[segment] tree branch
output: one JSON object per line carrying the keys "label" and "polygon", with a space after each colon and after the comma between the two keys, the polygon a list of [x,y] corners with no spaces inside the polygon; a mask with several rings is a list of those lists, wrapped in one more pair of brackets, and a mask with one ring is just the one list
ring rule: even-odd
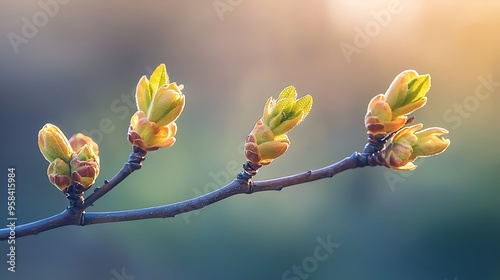
{"label": "tree branch", "polygon": [[106,180],[104,185],[100,188],[96,188],[93,193],[86,198],[84,202],[81,206],[76,209],[82,212],[90,206],[96,201],[107,193],[132,173],[136,170],[140,169],[147,153],[146,151],[140,149],[134,148],[134,151],[130,155],[127,163],[125,163],[121,170],[109,181]]}
{"label": "tree branch", "polygon": [[[382,165],[372,159],[376,155],[364,153],[356,153],[336,163],[322,168],[280,178],[254,182],[243,179],[246,176],[239,176],[227,185],[207,194],[191,199],[176,203],[161,206],[125,211],[84,213],[84,210],[119,183],[135,170],[140,168],[140,162],[145,158],[143,154],[137,166],[137,159],[132,153],[128,163],[108,182],[106,181],[102,187],[97,189],[87,198],[82,206],[74,208],[70,207],[59,214],[34,222],[15,227],[15,238],[31,235],[36,235],[42,232],[69,225],[86,225],[156,218],[166,218],[173,217],[179,214],[197,210],[237,194],[249,194],[257,192],[273,190],[280,190],[286,187],[331,177],[341,172],[359,167]],[[12,232],[10,228],[0,229],[0,240],[7,240]]]}

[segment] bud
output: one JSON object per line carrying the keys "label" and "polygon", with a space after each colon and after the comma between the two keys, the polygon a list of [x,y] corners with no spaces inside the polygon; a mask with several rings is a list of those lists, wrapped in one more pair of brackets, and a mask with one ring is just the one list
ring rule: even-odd
{"label": "bud", "polygon": [[129,141],[134,146],[146,151],[152,151],[161,148],[172,146],[175,142],[175,136],[177,129],[175,122],[182,112],[185,105],[185,97],[181,91],[184,86],[174,83],[170,83],[165,65],[161,63],[152,74],[149,81],[145,75],[141,78],[137,86],[136,93],[136,100],[138,111],[132,116],[128,134]]}
{"label": "bud", "polygon": [[174,137],[176,133],[177,129],[175,122],[172,122],[166,126],[160,127],[155,123],[147,119],[143,111],[138,111],[132,116],[128,134],[128,141],[134,146],[146,151],[153,151],[162,148],[170,147],[174,144],[176,140]]}
{"label": "bud", "polygon": [[154,122],[160,127],[165,126],[174,121],[178,118],[183,110],[185,103],[185,97],[175,83],[174,83],[160,87],[156,93],[153,97],[148,113],[148,119],[153,122]]}
{"label": "bud", "polygon": [[289,132],[307,116],[312,106],[313,100],[311,95],[307,95],[297,100],[297,95],[295,87],[289,86],[281,92],[277,100],[270,97],[266,103],[262,119],[263,123],[267,125],[272,130],[274,134],[279,135]]}
{"label": "bud", "polygon": [[448,134],[448,131],[445,129],[437,127],[433,127],[422,130],[414,134],[418,137],[417,143],[413,147],[413,155],[419,157],[423,157],[435,155],[439,154],[446,150],[450,144],[450,140],[443,137],[443,135]]}
{"label": "bud", "polygon": [[150,121],[156,122],[158,126],[164,126],[176,120],[182,111],[185,103],[185,98],[181,91],[183,87],[182,85],[177,86],[176,82],[170,83],[166,68],[164,64],[160,64],[152,74],[149,81],[145,75],[140,80],[136,89],[136,102],[138,110],[144,112]]}
{"label": "bud", "polygon": [[77,133],[69,139],[70,144],[73,149],[72,157],[70,162],[71,180],[78,185],[74,186],[80,191],[84,191],[90,188],[95,183],[95,179],[98,177],[100,169],[99,156],[98,157],[99,152],[98,145],[89,137],[81,133]]}
{"label": "bud", "polygon": [[151,82],[146,76],[142,76],[137,86],[136,91],[136,102],[138,110],[147,113],[151,102],[153,97],[156,92],[160,87],[169,83],[169,78],[167,73],[165,64],[160,64],[153,72],[151,76]]}
{"label": "bud", "polygon": [[392,111],[393,117],[404,115],[407,115],[424,106],[427,101],[426,95],[430,88],[430,75],[419,75],[415,70],[406,70],[401,73],[394,79],[384,96]]}
{"label": "bud", "polygon": [[407,120],[407,116],[399,116],[394,118],[391,109],[389,105],[384,99],[385,99],[384,95],[380,94],[372,98],[368,106],[367,113],[365,116],[365,125],[367,132],[375,136],[380,135],[384,135],[391,132],[395,132],[405,126]]}
{"label": "bud", "polygon": [[[72,172],[77,171],[79,167],[83,165],[87,166],[91,166],[94,170],[91,176],[86,176],[89,177],[93,177],[92,181],[92,185],[99,174],[100,168],[99,158],[90,147],[86,144],[84,146],[79,149],[77,154],[76,155],[76,159],[73,153],[73,159],[72,157],[71,165],[77,159],[78,161],[75,165],[75,166],[72,165]],[[91,186],[87,184],[87,188]],[[80,181],[73,179],[77,182],[79,182]]]}
{"label": "bud", "polygon": [[90,148],[97,160],[98,162],[99,149],[97,143],[96,143],[89,137],[81,133],[78,133],[74,135],[69,139],[69,142],[74,152],[79,153],[79,150],[85,146],[86,145]]}
{"label": "bud", "polygon": [[66,137],[58,127],[52,124],[48,123],[39,131],[38,138],[38,142],[39,148],[41,152],[47,161],[52,162],[56,159],[59,158],[67,162],[70,160],[72,151],[70,144]]}
{"label": "bud", "polygon": [[282,91],[277,100],[269,98],[265,106],[262,118],[257,122],[252,131],[248,136],[244,148],[244,152],[249,162],[257,166],[268,165],[276,158],[286,152],[290,144],[290,142],[286,134],[304,119],[308,114],[311,108],[313,100],[311,96],[307,95],[297,100],[297,94],[294,86],[289,86]]}
{"label": "bud", "polygon": [[247,138],[244,148],[244,153],[248,160],[256,165],[268,165],[276,158],[283,154],[288,148],[290,144],[288,137],[284,134],[275,137],[271,129],[264,124],[259,120],[250,134]]}
{"label": "bud", "polygon": [[407,115],[424,106],[427,101],[426,95],[430,88],[430,75],[419,75],[415,70],[406,70],[399,74],[393,81],[387,90],[385,94],[380,94],[376,96],[370,101],[365,118],[365,125],[367,132],[375,136],[380,135],[384,135],[391,132],[395,132],[403,127],[406,123],[407,119]]}
{"label": "bud", "polygon": [[450,140],[443,137],[443,135],[449,132],[442,128],[432,128],[421,130],[424,126],[421,124],[411,126],[406,127],[395,133],[389,145],[381,151],[385,161],[386,166],[395,170],[414,170],[417,166],[412,163],[419,157],[425,157],[440,154],[450,145]]}
{"label": "bud", "polygon": [[87,161],[98,162],[99,158],[90,147],[86,144],[83,147],[79,148],[77,153],[75,152],[76,153],[79,160],[83,161]]}
{"label": "bud", "polygon": [[59,128],[51,124],[47,124],[39,131],[38,141],[40,149],[45,158],[51,162],[47,171],[50,182],[64,192],[75,182],[83,186],[84,190],[92,186],[99,173],[99,154],[98,146],[91,138],[79,133],[74,135],[68,140],[64,135]]}
{"label": "bud", "polygon": [[73,182],[70,176],[70,165],[60,158],[56,158],[53,162],[51,162],[47,170],[47,174],[50,182],[62,191],[65,191]]}
{"label": "bud", "polygon": [[77,183],[82,189],[79,191],[84,191],[91,187],[94,183],[99,173],[99,163],[95,161],[94,155],[91,149],[86,145],[81,149],[79,154],[74,153],[70,162],[71,172],[71,177],[74,183]]}
{"label": "bud", "polygon": [[147,113],[149,107],[152,99],[152,95],[149,88],[149,81],[146,76],[142,76],[138,83],[138,84],[136,88],[136,101],[137,109],[140,111]]}

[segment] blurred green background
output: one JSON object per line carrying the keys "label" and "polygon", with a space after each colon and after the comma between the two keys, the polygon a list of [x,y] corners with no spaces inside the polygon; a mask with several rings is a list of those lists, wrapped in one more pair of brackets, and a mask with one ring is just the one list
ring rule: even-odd
{"label": "blurred green background", "polygon": [[[142,169],[96,203],[89,211],[112,211],[160,205],[185,200],[213,189],[236,175],[233,165],[243,165],[242,142],[261,115],[264,102],[292,83],[301,95],[312,94],[315,102],[308,118],[289,135],[293,144],[286,154],[259,172],[257,181],[326,166],[362,149],[366,138],[363,123],[367,103],[374,95],[384,92],[396,74],[408,68],[433,76],[428,106],[416,112],[417,122],[448,128],[452,144],[445,154],[418,162],[420,167],[412,173],[397,173],[381,167],[352,170],[329,179],[274,192],[235,196],[194,213],[167,219],[61,228],[17,240],[17,273],[7,272],[7,243],[0,243],[0,279],[126,279],[123,274],[141,279],[500,279],[500,211],[498,127],[493,116],[500,102],[500,1],[246,1],[242,0],[156,1],[86,1],[40,0],[36,1],[3,1],[0,11],[0,84],[3,126],[1,166],[0,218],[6,222],[7,166],[17,168],[17,207],[18,225],[61,212],[68,205],[64,197],[46,178],[47,163],[39,152],[36,139],[38,131],[47,121],[56,124],[69,136],[83,130],[99,143],[102,163],[99,183],[112,177],[122,166],[131,150],[125,134],[134,109],[130,102],[137,80],[164,62],[172,80],[185,85],[186,108],[178,123],[177,143],[171,148],[149,154]],[[340,244],[325,260],[314,259],[319,238]],[[300,267],[301,273],[294,272],[293,266]]]}

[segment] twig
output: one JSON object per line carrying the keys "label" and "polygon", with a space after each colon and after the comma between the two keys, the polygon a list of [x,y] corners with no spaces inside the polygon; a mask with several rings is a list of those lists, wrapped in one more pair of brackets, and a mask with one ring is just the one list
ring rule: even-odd
{"label": "twig", "polygon": [[106,180],[103,186],[95,189],[93,193],[86,198],[83,204],[79,207],[75,208],[75,210],[82,212],[90,206],[96,201],[103,196],[136,170],[140,169],[147,153],[146,151],[140,149],[134,148],[134,151],[130,155],[127,163],[125,163],[121,170],[109,181]]}
{"label": "twig", "polygon": [[[173,217],[179,214],[196,210],[220,201],[237,194],[249,194],[257,192],[273,190],[280,190],[286,187],[331,177],[341,172],[359,167],[381,165],[370,159],[375,155],[355,153],[336,163],[323,168],[276,179],[252,182],[249,177],[239,176],[227,185],[207,194],[188,200],[172,204],[154,207],[125,211],[85,213],[84,210],[119,183],[135,170],[139,168],[145,154],[141,156],[140,164],[134,166],[133,162],[137,163],[137,159],[132,153],[128,163],[109,181],[87,198],[80,208],[69,208],[57,215],[37,221],[15,227],[15,237],[19,238],[24,236],[33,235],[60,227],[71,225],[77,225],[81,226],[95,224],[136,220],[156,218],[166,218]],[[0,229],[0,240],[8,240],[11,231],[9,228]]]}

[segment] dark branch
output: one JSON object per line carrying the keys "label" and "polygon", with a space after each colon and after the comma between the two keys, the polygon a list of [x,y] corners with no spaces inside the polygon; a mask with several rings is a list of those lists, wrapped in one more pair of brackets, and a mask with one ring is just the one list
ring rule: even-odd
{"label": "dark branch", "polygon": [[[86,225],[156,218],[166,218],[173,217],[179,214],[197,210],[237,194],[250,194],[256,192],[274,190],[280,190],[286,187],[331,177],[341,172],[359,167],[380,165],[376,159],[377,155],[354,153],[352,155],[336,163],[323,168],[276,179],[252,182],[250,176],[239,174],[236,179],[227,185],[210,193],[188,200],[172,204],[135,210],[108,212],[85,213],[84,210],[119,183],[135,170],[140,168],[140,163],[144,158],[144,154],[138,165],[134,166],[129,162],[109,181],[87,198],[80,208],[69,208],[61,213],[45,219],[16,227],[14,236],[17,238],[29,235],[33,235],[56,228],[69,225]],[[0,240],[5,240],[9,238],[10,228],[0,229]],[[133,159],[134,152],[131,156]]]}
{"label": "dark branch", "polygon": [[[68,208],[62,212],[53,216],[30,223],[21,225],[15,227],[15,238],[19,238],[25,236],[32,235],[36,235],[39,233],[60,227],[70,225],[80,225],[80,216],[73,214]],[[5,228],[0,230],[0,240],[6,240],[10,237],[11,230],[10,228]]]}
{"label": "dark branch", "polygon": [[139,149],[134,147],[134,151],[130,155],[127,163],[125,163],[121,170],[110,180],[105,182],[103,186],[95,189],[93,193],[85,199],[84,204],[74,210],[82,212],[90,206],[96,201],[107,193],[132,173],[136,170],[140,169],[147,153],[146,151]]}
{"label": "dark branch", "polygon": [[361,167],[359,159],[360,154],[355,153],[351,156],[337,163],[320,169],[271,180],[259,181],[253,183],[246,180],[240,180],[236,179],[227,185],[217,190],[199,197],[181,202],[168,205],[135,210],[111,212],[103,212],[89,213],[85,214],[85,218],[84,225],[93,224],[115,222],[155,218],[170,218],[182,213],[188,212],[199,209],[237,194],[249,194],[257,192],[273,190],[280,190],[283,188],[334,176],[334,175],[346,170]]}
{"label": "dark branch", "polygon": [[200,209],[234,195],[248,192],[248,183],[239,180],[235,180],[223,187],[207,194],[191,199],[173,204],[134,210],[110,212],[98,212],[85,214],[84,225],[126,221],[156,218],[168,218],[173,217],[179,214],[188,212]]}

